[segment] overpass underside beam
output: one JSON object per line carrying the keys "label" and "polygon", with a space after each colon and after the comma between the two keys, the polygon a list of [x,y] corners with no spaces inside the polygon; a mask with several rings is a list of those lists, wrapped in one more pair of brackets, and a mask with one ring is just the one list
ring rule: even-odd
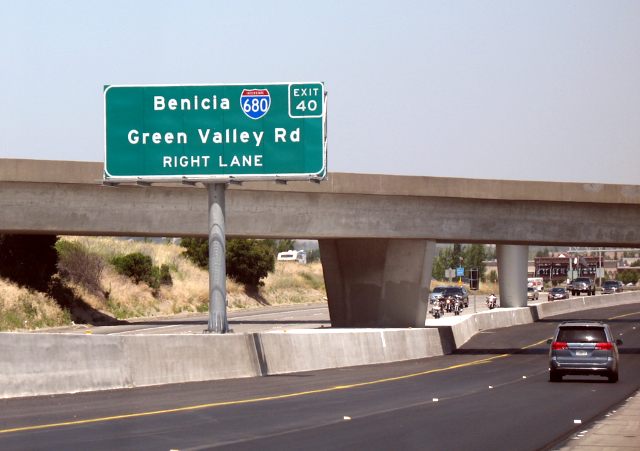
{"label": "overpass underside beam", "polygon": [[496,247],[499,278],[500,296],[500,307],[527,307],[527,287],[528,265],[528,245],[510,245],[498,244]]}
{"label": "overpass underside beam", "polygon": [[435,255],[435,241],[412,239],[321,239],[319,243],[332,327],[424,327],[428,307],[427,300],[433,262]]}

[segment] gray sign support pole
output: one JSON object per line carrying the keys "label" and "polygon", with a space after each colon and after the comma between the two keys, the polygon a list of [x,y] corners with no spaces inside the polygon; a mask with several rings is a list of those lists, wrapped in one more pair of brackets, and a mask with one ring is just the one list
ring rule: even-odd
{"label": "gray sign support pole", "polygon": [[209,257],[209,308],[208,333],[225,333],[229,331],[226,310],[226,275],[225,252],[226,248],[225,225],[225,193],[226,187],[224,183],[213,183],[207,184],[208,196],[208,229]]}

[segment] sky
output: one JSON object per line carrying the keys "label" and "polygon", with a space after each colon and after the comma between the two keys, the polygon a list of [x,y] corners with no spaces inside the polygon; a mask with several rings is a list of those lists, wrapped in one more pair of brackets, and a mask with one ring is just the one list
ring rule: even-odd
{"label": "sky", "polygon": [[0,1],[0,61],[0,158],[104,161],[104,84],[165,84],[324,81],[328,92],[328,171],[473,178],[631,184],[640,186],[640,1],[635,0],[353,1],[143,1]]}

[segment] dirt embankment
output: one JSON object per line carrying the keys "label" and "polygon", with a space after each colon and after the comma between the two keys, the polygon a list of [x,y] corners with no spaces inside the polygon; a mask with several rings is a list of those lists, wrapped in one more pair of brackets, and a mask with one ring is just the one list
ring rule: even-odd
{"label": "dirt embankment", "polygon": [[[131,241],[101,237],[66,237],[62,239],[80,243],[89,252],[100,256],[104,263],[99,282],[99,289],[92,289],[57,276],[57,288],[46,294],[18,287],[5,279],[0,279],[0,330],[31,329],[69,324],[73,321],[104,324],[135,317],[163,316],[186,312],[205,312],[208,308],[208,273],[194,265],[182,255],[183,248],[170,242],[158,243]],[[233,310],[271,305],[317,302],[326,301],[326,294],[320,262],[304,265],[293,262],[277,262],[275,270],[264,281],[264,285],[256,290],[247,290],[241,285],[227,278],[227,297],[229,310]],[[136,284],[129,278],[119,274],[108,262],[115,256],[135,252],[140,252],[151,257],[154,265],[168,265],[172,282],[155,290],[143,282]]]}

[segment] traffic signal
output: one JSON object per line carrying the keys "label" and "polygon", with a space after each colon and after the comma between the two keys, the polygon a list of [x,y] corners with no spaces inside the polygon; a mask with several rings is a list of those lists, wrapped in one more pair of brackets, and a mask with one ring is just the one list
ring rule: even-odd
{"label": "traffic signal", "polygon": [[477,268],[473,268],[471,269],[470,270],[470,276],[469,278],[470,290],[478,290],[479,288],[479,272]]}

